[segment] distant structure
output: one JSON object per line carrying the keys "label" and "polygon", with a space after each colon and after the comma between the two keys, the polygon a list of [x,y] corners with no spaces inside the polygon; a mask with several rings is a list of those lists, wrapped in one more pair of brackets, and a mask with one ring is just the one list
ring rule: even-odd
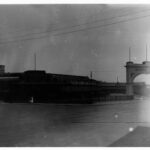
{"label": "distant structure", "polygon": [[4,74],[5,72],[5,65],[0,65],[0,74]]}
{"label": "distant structure", "polygon": [[133,82],[136,77],[141,74],[150,74],[150,61],[147,61],[147,45],[146,47],[146,62],[145,60],[142,64],[138,64],[131,61],[131,51],[129,48],[129,61],[127,62],[125,68],[126,66],[126,94],[129,95],[133,95]]}

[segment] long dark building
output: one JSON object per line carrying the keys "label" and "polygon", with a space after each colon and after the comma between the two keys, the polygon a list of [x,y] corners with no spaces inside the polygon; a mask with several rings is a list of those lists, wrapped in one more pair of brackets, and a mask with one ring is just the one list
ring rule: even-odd
{"label": "long dark building", "polygon": [[107,96],[111,93],[115,93],[117,92],[124,93],[125,89],[122,87],[117,85],[107,86],[107,84],[102,82],[91,79],[87,76],[80,76],[68,75],[58,74],[46,73],[45,71],[39,70],[32,70],[26,71],[22,73],[5,73],[4,70],[3,66],[0,66],[0,100],[2,100],[6,102],[11,102],[26,103],[30,102],[39,103],[86,103],[92,103],[94,98],[103,97]]}

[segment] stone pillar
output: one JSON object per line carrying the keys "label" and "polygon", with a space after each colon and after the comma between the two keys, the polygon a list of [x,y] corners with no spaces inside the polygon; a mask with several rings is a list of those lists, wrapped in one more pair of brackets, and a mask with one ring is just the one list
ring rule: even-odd
{"label": "stone pillar", "polygon": [[134,76],[133,71],[133,67],[132,69],[133,62],[127,62],[126,67],[126,94],[130,96],[133,96],[133,74]]}

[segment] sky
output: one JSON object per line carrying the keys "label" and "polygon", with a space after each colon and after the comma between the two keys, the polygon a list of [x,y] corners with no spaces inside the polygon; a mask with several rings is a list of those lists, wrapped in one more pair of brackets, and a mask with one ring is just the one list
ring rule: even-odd
{"label": "sky", "polygon": [[[150,60],[150,5],[125,5],[121,4],[117,5],[113,4],[87,4],[81,5],[71,4],[61,5],[47,4],[45,5],[0,5],[0,64],[6,65],[6,72],[22,72],[28,70],[34,69],[34,55],[36,52],[37,68],[39,70],[44,70],[49,73],[54,73],[76,75],[89,76],[91,71],[93,72],[93,78],[99,80],[111,82],[117,81],[117,76],[120,82],[126,82],[126,71],[124,66],[129,59],[129,46],[131,49],[131,60],[136,63],[141,63],[145,60],[146,46],[147,44],[148,56],[148,60]],[[138,81],[144,78],[139,76],[136,80]],[[147,80],[149,80],[150,76],[146,76]]]}

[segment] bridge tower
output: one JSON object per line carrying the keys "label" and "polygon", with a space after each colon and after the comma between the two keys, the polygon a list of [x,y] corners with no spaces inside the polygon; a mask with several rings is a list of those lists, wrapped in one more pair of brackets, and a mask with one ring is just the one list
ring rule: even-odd
{"label": "bridge tower", "polygon": [[141,64],[137,64],[132,62],[133,61],[129,61],[127,62],[125,68],[126,66],[126,94],[129,95],[133,95],[133,82],[136,77],[141,74],[150,74],[150,61],[145,61]]}

